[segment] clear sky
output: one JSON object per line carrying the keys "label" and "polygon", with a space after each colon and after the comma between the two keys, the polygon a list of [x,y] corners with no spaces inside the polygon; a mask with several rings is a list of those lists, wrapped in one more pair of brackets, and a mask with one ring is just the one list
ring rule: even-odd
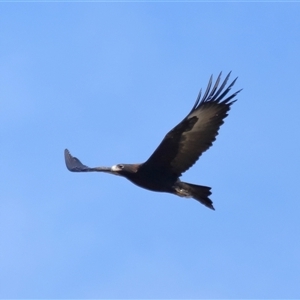
{"label": "clear sky", "polygon": [[[299,78],[300,60],[300,3],[203,3],[198,2],[98,3],[0,3],[0,183],[0,298],[242,298],[300,298],[300,199],[299,195],[300,119]],[[139,188],[123,178],[104,174],[69,173],[64,164],[63,151],[67,148],[89,166],[110,166],[117,163],[144,162],[154,150],[167,132],[189,112],[201,87],[205,88],[211,74],[217,75],[223,70],[223,78],[231,70],[233,79],[238,76],[234,91],[243,87],[213,147],[181,178],[188,182],[211,186],[215,212],[193,200],[180,198],[170,194],[156,193]]]}

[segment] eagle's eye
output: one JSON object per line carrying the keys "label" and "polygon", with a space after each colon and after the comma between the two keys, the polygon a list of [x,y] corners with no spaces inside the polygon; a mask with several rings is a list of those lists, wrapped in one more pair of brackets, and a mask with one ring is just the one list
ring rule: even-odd
{"label": "eagle's eye", "polygon": [[124,165],[123,164],[119,164],[118,167],[118,168],[123,169],[124,169]]}

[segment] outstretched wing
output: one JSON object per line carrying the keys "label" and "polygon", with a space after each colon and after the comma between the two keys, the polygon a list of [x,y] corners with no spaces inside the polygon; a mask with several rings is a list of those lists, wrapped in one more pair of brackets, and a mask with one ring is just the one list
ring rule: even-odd
{"label": "outstretched wing", "polygon": [[231,105],[235,102],[234,98],[240,91],[240,90],[227,97],[226,96],[234,84],[237,78],[224,90],[230,75],[230,72],[218,89],[221,77],[221,72],[211,90],[212,82],[212,75],[209,82],[206,90],[201,100],[201,90],[193,107],[189,114],[175,127],[167,134],[161,143],[151,156],[142,166],[142,168],[159,169],[163,168],[165,172],[167,170],[174,175],[179,176],[193,165],[198,159],[212,144],[215,140],[219,129],[227,115]]}
{"label": "outstretched wing", "polygon": [[91,168],[85,165],[83,165],[79,159],[71,155],[68,149],[65,149],[64,152],[65,161],[67,169],[72,172],[104,172],[111,173],[111,168],[107,167],[97,167]]}
{"label": "outstretched wing", "polygon": [[66,150],[65,148],[64,153],[64,154],[66,166],[67,167],[69,171],[74,172],[89,172],[91,169],[88,167],[82,164],[78,158],[72,156],[67,148]]}

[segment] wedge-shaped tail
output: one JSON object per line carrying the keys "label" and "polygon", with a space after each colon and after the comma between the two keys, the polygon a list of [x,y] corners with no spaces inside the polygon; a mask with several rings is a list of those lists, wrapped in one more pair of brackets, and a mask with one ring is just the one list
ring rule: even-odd
{"label": "wedge-shaped tail", "polygon": [[211,209],[215,210],[213,206],[212,202],[209,197],[211,194],[211,189],[210,187],[192,184],[179,181],[181,182],[177,182],[176,187],[177,196],[178,195],[184,197],[191,197],[195,199],[204,205]]}

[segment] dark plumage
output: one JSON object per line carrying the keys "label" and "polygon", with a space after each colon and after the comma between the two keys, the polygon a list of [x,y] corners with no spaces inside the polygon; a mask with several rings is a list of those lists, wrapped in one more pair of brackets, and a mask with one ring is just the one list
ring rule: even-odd
{"label": "dark plumage", "polygon": [[209,198],[211,194],[210,187],[191,184],[180,181],[179,177],[193,165],[198,159],[212,144],[215,140],[219,129],[227,116],[231,106],[235,102],[234,98],[240,91],[240,90],[228,96],[227,95],[237,79],[237,77],[225,90],[225,86],[231,73],[229,73],[219,88],[221,73],[212,88],[212,75],[209,81],[207,88],[201,99],[201,90],[191,111],[183,120],[168,133],[154,152],[147,161],[141,164],[120,164],[109,167],[100,167],[90,168],[84,165],[66,149],[65,152],[65,160],[67,168],[73,172],[105,172],[123,176],[135,184],[143,188],[154,191],[171,193],[183,197],[191,197],[197,200],[209,208],[214,209],[212,202]]}

